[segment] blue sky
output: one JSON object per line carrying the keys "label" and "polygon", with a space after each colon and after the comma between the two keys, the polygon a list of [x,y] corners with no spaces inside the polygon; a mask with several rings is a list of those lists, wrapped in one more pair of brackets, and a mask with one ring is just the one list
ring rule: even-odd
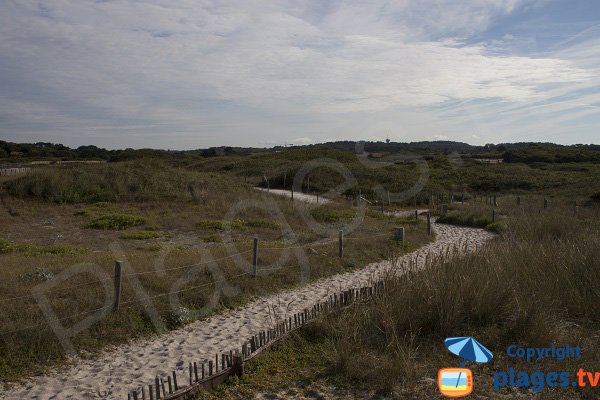
{"label": "blue sky", "polygon": [[0,4],[0,139],[23,142],[46,141],[76,146],[91,144],[109,148],[140,147],[187,149],[223,145],[255,146],[312,143],[334,140],[454,140],[477,144],[522,141],[549,141],[561,143],[600,143],[600,2],[593,0],[472,0],[324,1],[316,0],[261,1],[183,0],[3,0]]}

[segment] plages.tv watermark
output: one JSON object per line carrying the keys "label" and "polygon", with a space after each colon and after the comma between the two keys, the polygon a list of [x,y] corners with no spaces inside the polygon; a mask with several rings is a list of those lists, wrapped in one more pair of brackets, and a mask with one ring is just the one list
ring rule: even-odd
{"label": "plages.tv watermark", "polygon": [[[535,393],[541,392],[546,388],[565,388],[574,387],[578,388],[589,387],[598,387],[600,380],[600,371],[588,371],[582,368],[577,369],[575,372],[569,371],[538,371],[530,372],[517,370],[513,367],[505,371],[494,371],[493,385],[494,391],[499,392],[502,388],[509,387],[529,388]],[[570,359],[580,359],[582,354],[581,346],[575,346],[568,344],[560,346],[542,347],[525,347],[514,345],[509,345],[506,349],[507,356],[514,359],[520,359],[529,363],[541,362],[544,360],[564,361]]]}
{"label": "plages.tv watermark", "polygon": [[[534,393],[540,393],[547,389],[590,388],[596,388],[600,383],[600,371],[589,371],[583,368],[579,368],[574,371],[543,371],[539,370],[529,371],[519,370],[511,367],[506,370],[497,370],[493,372],[493,390],[498,393],[509,388],[520,388],[528,390]],[[465,367],[465,362],[482,363],[490,362],[493,357],[492,353],[480,343],[472,337],[454,337],[445,339],[445,346],[452,353],[459,356],[463,359],[459,367],[443,368],[438,371],[438,388],[443,397],[458,398],[470,396],[475,386],[475,373],[470,369]],[[560,362],[568,360],[579,360],[582,356],[582,350],[580,346],[568,344],[543,347],[529,347],[512,344],[507,346],[505,350],[507,357],[516,361],[523,361],[529,363],[539,363],[550,360]]]}

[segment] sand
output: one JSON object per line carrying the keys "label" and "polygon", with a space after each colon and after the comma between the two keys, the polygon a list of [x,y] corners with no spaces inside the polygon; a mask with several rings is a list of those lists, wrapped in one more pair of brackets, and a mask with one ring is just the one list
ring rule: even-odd
{"label": "sand", "polygon": [[[147,339],[135,341],[106,351],[92,360],[75,358],[71,366],[33,379],[29,384],[16,387],[0,395],[1,399],[127,399],[127,393],[142,384],[147,385],[153,383],[155,375],[175,370],[184,371],[190,361],[201,361],[205,359],[214,359],[215,354],[240,347],[251,336],[272,326],[274,322],[300,312],[336,292],[365,285],[390,271],[399,273],[412,262],[422,266],[426,257],[453,251],[473,251],[494,236],[484,230],[436,224],[432,224],[437,239],[418,250],[402,257],[393,265],[386,261],[369,264],[362,269],[321,279],[308,285],[253,301],[238,309],[228,311],[208,319],[194,322],[180,329]],[[186,384],[186,372],[180,372],[180,385]]]}
{"label": "sand", "polygon": [[[330,200],[322,197],[319,197],[317,202],[317,197],[314,195],[307,194],[299,192],[294,192],[294,200],[298,200],[303,202],[315,204],[326,204],[330,202]],[[279,189],[272,189],[268,190],[264,188],[255,188],[255,189],[275,195],[291,198],[291,191]]]}

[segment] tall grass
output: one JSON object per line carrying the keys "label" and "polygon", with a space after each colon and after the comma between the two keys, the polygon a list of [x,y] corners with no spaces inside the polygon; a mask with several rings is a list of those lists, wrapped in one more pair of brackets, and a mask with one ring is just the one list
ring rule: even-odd
{"label": "tall grass", "polygon": [[206,197],[207,192],[226,189],[232,184],[231,179],[219,174],[198,172],[174,167],[163,161],[150,159],[125,162],[104,164],[38,168],[28,174],[5,183],[8,194],[20,198],[34,198],[55,203],[136,202],[160,201],[164,200],[201,201]]}
{"label": "tall grass", "polygon": [[[574,218],[572,208],[556,205],[550,210],[540,211],[538,205],[510,206],[505,202],[503,212],[507,222],[507,230],[477,253],[458,258],[430,259],[426,266],[386,280],[382,294],[367,303],[357,305],[310,325],[277,352],[309,355],[290,367],[276,355],[268,358],[272,364],[266,369],[251,365],[251,377],[223,392],[222,398],[233,399],[238,391],[253,393],[258,386],[252,382],[275,381],[269,389],[276,391],[282,387],[277,375],[288,376],[288,370],[301,371],[303,381],[321,380],[327,385],[344,388],[352,393],[375,393],[374,397],[423,399],[440,398],[434,379],[439,369],[457,365],[460,360],[445,350],[442,340],[451,336],[474,336],[495,353],[491,365],[469,366],[475,369],[476,378],[475,397],[498,398],[498,394],[492,391],[491,379],[494,370],[506,370],[510,367],[525,371],[554,370],[575,371],[581,367],[596,371],[600,362],[600,342],[596,339],[600,326],[600,276],[597,271],[600,257],[600,228],[597,224],[599,209],[587,209]],[[505,353],[506,346],[513,343],[530,346],[581,345],[583,359],[529,363],[508,358]],[[547,389],[541,394],[518,393],[520,397],[535,399],[563,399],[566,391]],[[569,398],[597,399],[597,388],[568,392]]]}
{"label": "tall grass", "polygon": [[[476,334],[489,348],[502,350],[507,342],[546,346],[556,343],[578,342],[586,331],[592,332],[600,328],[600,276],[597,269],[600,256],[600,227],[589,220],[575,219],[561,210],[541,214],[516,217],[500,239],[488,245],[482,252],[459,259],[451,259],[426,266],[424,270],[411,272],[388,281],[383,296],[367,306],[354,308],[339,316],[330,318],[314,330],[328,339],[325,348],[334,375],[388,392],[399,385],[410,387],[430,360],[417,348],[431,346],[426,343],[441,343],[445,337]],[[600,350],[598,342],[591,341],[584,350],[588,354],[597,354]]]}

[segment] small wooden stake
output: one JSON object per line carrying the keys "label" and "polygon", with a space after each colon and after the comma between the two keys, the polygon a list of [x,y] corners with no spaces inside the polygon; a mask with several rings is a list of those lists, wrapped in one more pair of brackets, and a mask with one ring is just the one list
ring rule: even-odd
{"label": "small wooden stake", "polygon": [[338,236],[339,242],[339,258],[343,258],[343,247],[344,249],[343,243],[344,239],[343,238],[343,230],[339,230],[339,238]]}
{"label": "small wooden stake", "polygon": [[428,234],[431,234],[431,213],[429,210],[427,213],[427,228]]}
{"label": "small wooden stake", "polygon": [[253,259],[252,257],[253,267],[252,274],[255,278],[257,275],[257,267],[258,247],[258,238],[255,237],[253,240]]}
{"label": "small wooden stake", "polygon": [[176,371],[172,371],[174,387],[176,392],[178,389],[178,387],[176,375]]}
{"label": "small wooden stake", "polygon": [[114,278],[114,289],[113,308],[113,312],[118,311],[120,302],[121,292],[121,287],[122,265],[122,261],[115,261]]}

